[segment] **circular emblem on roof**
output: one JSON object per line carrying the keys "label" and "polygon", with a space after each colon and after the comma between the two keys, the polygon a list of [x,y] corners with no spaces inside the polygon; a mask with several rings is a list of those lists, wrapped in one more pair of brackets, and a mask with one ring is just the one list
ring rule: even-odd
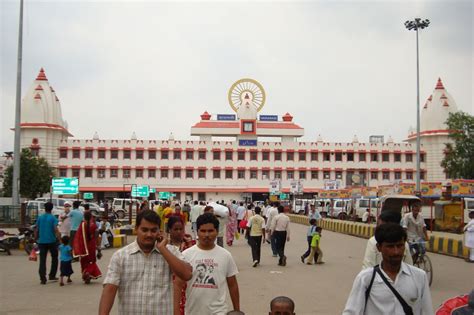
{"label": "circular emblem on roof", "polygon": [[244,105],[251,106],[255,108],[257,112],[261,110],[265,103],[266,96],[263,87],[260,83],[255,80],[248,78],[244,78],[235,82],[230,88],[228,92],[228,100],[230,105],[236,113],[240,107]]}

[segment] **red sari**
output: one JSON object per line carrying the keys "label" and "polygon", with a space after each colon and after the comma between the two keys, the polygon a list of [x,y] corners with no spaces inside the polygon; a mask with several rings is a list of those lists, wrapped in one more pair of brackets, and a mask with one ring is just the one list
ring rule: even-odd
{"label": "red sari", "polygon": [[[101,272],[96,263],[96,249],[97,239],[96,234],[97,226],[92,219],[89,223],[89,231],[87,231],[87,221],[82,221],[75,235],[73,242],[73,257],[80,257],[81,270],[83,279],[86,283],[90,283],[90,279],[96,279],[101,277]],[[87,235],[89,235],[89,240],[87,236]]]}

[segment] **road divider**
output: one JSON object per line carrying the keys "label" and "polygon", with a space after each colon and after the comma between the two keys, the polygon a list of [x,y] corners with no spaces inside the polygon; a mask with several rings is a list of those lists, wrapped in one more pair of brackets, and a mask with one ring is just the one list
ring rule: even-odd
{"label": "road divider", "polygon": [[[457,234],[442,233],[432,232],[430,234],[430,238],[426,245],[427,250],[430,252],[452,256],[462,258],[468,258],[468,248],[463,245],[462,237]],[[320,220],[320,225],[323,229],[339,233],[346,234],[367,239],[374,235],[375,228],[375,224],[369,224],[365,223],[324,218]],[[305,225],[309,225],[309,218],[305,216],[290,214],[288,214],[291,222]]]}

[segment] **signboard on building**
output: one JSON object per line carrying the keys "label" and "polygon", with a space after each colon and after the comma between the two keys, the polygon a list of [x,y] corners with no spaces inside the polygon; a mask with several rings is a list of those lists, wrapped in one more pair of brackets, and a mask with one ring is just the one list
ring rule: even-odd
{"label": "signboard on building", "polygon": [[324,189],[327,190],[335,190],[339,189],[342,185],[342,181],[340,180],[325,180],[324,183]]}
{"label": "signboard on building", "polygon": [[239,146],[257,146],[257,140],[251,139],[240,139],[239,142]]}
{"label": "signboard on building", "polygon": [[158,194],[158,198],[160,199],[164,199],[166,200],[170,199],[171,195],[171,193],[169,192],[159,192]]}
{"label": "signboard on building", "polygon": [[260,121],[278,121],[278,116],[276,115],[260,115],[259,118]]}
{"label": "signboard on building", "polygon": [[281,193],[280,195],[279,193],[279,198],[280,200],[284,200],[289,199],[289,195],[287,194]]}
{"label": "signboard on building", "polygon": [[301,194],[303,191],[303,186],[301,182],[302,181],[295,181],[295,180],[290,182],[290,193],[295,194]]}
{"label": "signboard on building", "polygon": [[269,186],[269,190],[270,194],[275,195],[279,194],[281,190],[281,181],[279,180],[271,180]]}
{"label": "signboard on building", "polygon": [[154,188],[150,188],[150,193],[156,193],[156,189]]}
{"label": "signboard on building", "polygon": [[52,184],[53,194],[62,195],[66,195],[70,194],[73,195],[78,193],[79,191],[79,182],[78,178],[74,177],[69,178],[67,177],[63,177],[59,178],[53,178],[52,180]]}
{"label": "signboard on building", "polygon": [[149,186],[147,185],[139,186],[141,185],[132,186],[132,197],[149,197]]}
{"label": "signboard on building", "polygon": [[234,114],[218,114],[217,116],[217,120],[226,121],[235,121],[236,119],[236,115]]}
{"label": "signboard on building", "polygon": [[87,200],[91,200],[95,198],[94,197],[93,193],[89,192],[83,194],[83,199]]}
{"label": "signboard on building", "polygon": [[442,194],[442,183],[440,182],[422,182],[421,185],[421,193],[423,197],[440,197]]}

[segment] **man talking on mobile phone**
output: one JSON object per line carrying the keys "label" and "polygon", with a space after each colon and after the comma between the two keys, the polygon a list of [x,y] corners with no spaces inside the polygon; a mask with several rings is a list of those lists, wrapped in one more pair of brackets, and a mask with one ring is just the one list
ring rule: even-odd
{"label": "man talking on mobile phone", "polygon": [[119,303],[118,314],[173,314],[173,285],[172,274],[186,281],[192,278],[192,266],[185,262],[181,253],[172,246],[168,246],[168,235],[160,233],[160,218],[154,211],[144,210],[137,215],[135,230],[137,234],[136,241],[114,253],[109,264],[107,275],[104,281],[102,294],[99,309],[99,314],[109,314],[114,303],[115,297],[118,291]]}

